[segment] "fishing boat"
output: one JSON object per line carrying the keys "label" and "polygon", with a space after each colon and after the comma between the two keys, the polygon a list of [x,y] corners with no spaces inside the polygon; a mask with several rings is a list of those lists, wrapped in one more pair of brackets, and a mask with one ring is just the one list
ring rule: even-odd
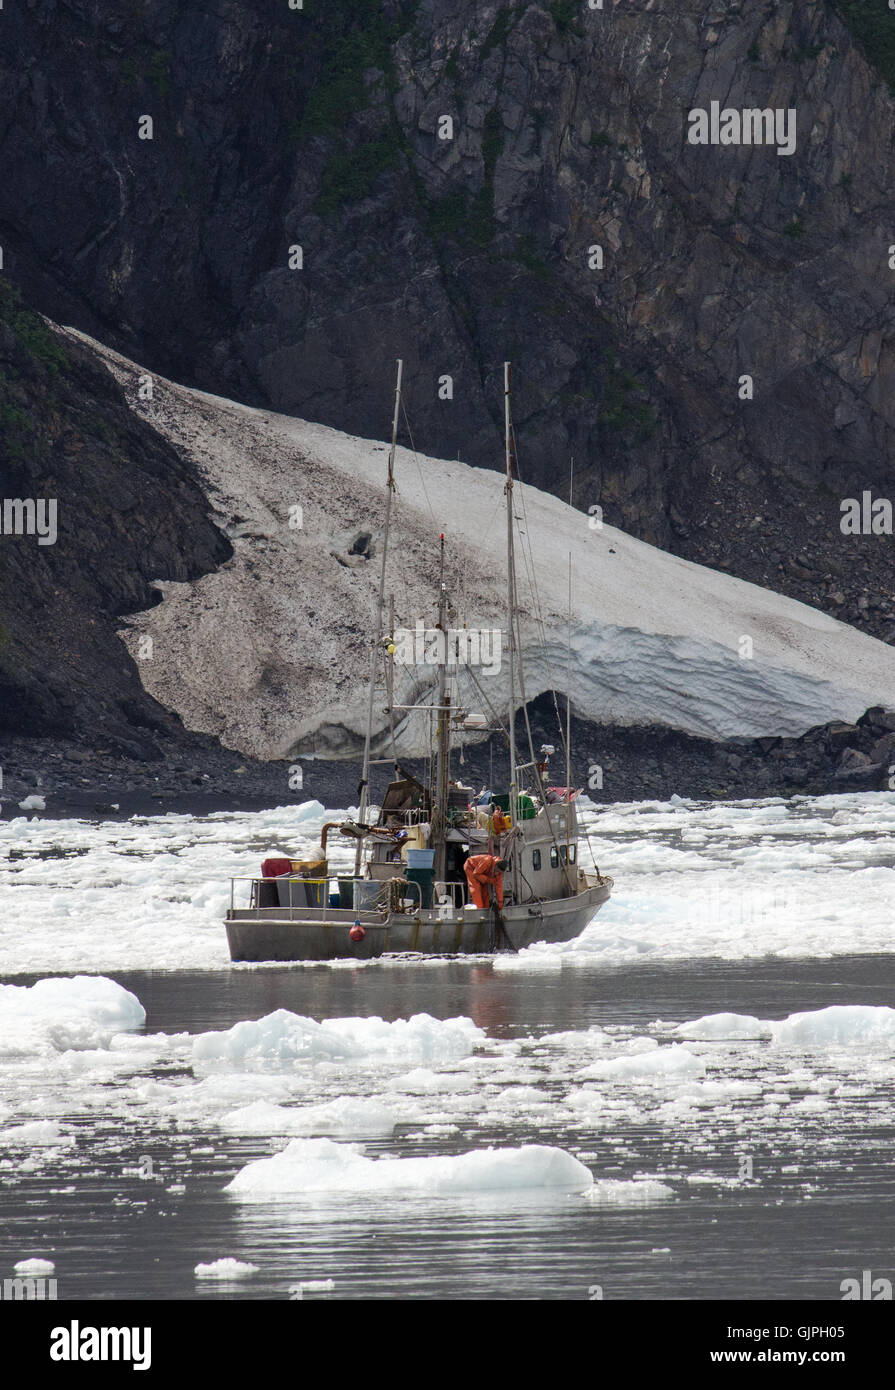
{"label": "fishing boat", "polygon": [[[402,364],[399,360],[387,481],[376,630],[371,643],[366,730],[357,816],[323,825],[319,850],[301,860],[273,856],[263,862],[260,877],[233,880],[225,923],[231,960],[238,962],[368,959],[389,954],[482,954],[519,950],[537,942],[558,943],[578,937],[611,894],[612,879],[579,863],[580,840],[587,834],[578,817],[571,771],[569,699],[560,738],[566,747],[563,785],[551,785],[552,744],[534,750],[526,703],[523,654],[519,639],[514,539],[514,438],[510,416],[510,364],[504,364],[504,393],[507,547],[507,627],[508,699],[505,718],[489,706],[489,718],[471,715],[458,697],[457,677],[443,656],[416,704],[395,702],[396,629],[393,598],[386,609],[387,560],[401,397]],[[452,751],[461,730],[489,730],[507,740],[508,781],[504,790],[472,789],[452,776]],[[414,712],[427,720],[432,739],[427,776],[412,775],[400,766],[395,739],[396,719],[404,721]],[[335,833],[354,843],[354,873],[330,874],[328,848]],[[393,751],[390,758],[372,758],[378,694],[383,695]],[[441,534],[438,610],[431,636],[447,637],[445,537]],[[370,774],[378,763],[393,763],[393,772],[377,806],[371,801]],[[528,744],[527,757],[517,758],[517,709],[523,712]]]}

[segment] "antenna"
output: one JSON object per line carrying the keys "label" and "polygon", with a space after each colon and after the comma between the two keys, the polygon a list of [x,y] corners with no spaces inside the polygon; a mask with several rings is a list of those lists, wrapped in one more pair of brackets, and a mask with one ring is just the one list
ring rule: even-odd
{"label": "antenna", "polygon": [[[510,395],[510,362],[504,362],[506,496],[507,504],[507,600],[509,679],[508,716],[509,748],[509,801],[510,817],[515,831],[518,823],[517,779],[515,741],[515,578],[513,498],[513,464],[511,438]],[[514,900],[519,901],[519,852],[512,854]]]}
{"label": "antenna", "polygon": [[[368,801],[371,744],[377,670],[381,649],[387,554],[393,495],[395,490],[394,467],[401,394],[403,361],[398,358],[391,446],[389,451],[385,518],[378,593],[376,633],[372,648],[370,662],[367,721],[365,738],[362,777],[359,792],[359,804],[358,821],[362,824]],[[360,876],[363,840],[358,837],[355,860],[355,876]]]}

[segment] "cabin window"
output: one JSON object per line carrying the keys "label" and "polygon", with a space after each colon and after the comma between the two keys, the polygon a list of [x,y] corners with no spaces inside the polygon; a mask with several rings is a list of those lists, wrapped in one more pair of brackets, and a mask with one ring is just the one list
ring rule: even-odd
{"label": "cabin window", "polygon": [[532,865],[534,871],[541,871],[541,853],[540,849],[533,849],[532,854]]}
{"label": "cabin window", "polygon": [[556,846],[555,845],[551,847],[550,854],[550,864],[552,868],[558,867],[559,859]]}
{"label": "cabin window", "polygon": [[569,863],[574,864],[576,861],[577,846],[571,843],[568,847],[568,855]]}

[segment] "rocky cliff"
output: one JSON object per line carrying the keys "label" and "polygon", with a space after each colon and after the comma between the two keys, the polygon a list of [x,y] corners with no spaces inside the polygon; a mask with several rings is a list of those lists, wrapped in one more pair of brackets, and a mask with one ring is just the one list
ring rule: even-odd
{"label": "rocky cliff", "polygon": [[[148,425],[133,416],[112,376],[75,341],[62,342],[37,316],[23,308],[9,286],[0,281],[0,426],[2,430],[0,533],[0,729],[29,734],[79,735],[114,752],[143,758],[157,755],[153,734],[178,735],[180,723],[145,693],[135,664],[115,633],[122,614],[151,607],[158,597],[152,583],[163,577],[193,579],[224,562],[232,552],[229,543],[208,518],[207,500],[174,450]],[[52,505],[52,528],[48,511],[29,511],[35,503]],[[24,503],[23,510],[10,508],[12,500]]]}
{"label": "rocky cliff", "polygon": [[[890,537],[841,535],[840,499],[887,492],[894,417],[891,270],[895,17],[868,0],[606,1],[600,10],[572,0],[498,4],[456,0],[309,0],[297,11],[278,0],[222,0],[212,11],[189,0],[119,3],[37,1],[4,9],[0,93],[0,235],[4,271],[35,308],[88,331],[171,378],[371,436],[387,433],[394,357],[402,356],[414,442],[428,454],[486,464],[500,460],[500,362],[514,361],[520,466],[526,479],[567,497],[572,455],[576,506],[602,505],[607,521],[686,556],[772,586],[891,639]],[[796,149],[786,156],[773,147],[688,144],[688,112],[713,105],[796,112]],[[202,571],[216,549],[200,526],[164,570]],[[23,382],[18,406],[45,430],[47,399]],[[98,482],[115,465],[93,450]]]}

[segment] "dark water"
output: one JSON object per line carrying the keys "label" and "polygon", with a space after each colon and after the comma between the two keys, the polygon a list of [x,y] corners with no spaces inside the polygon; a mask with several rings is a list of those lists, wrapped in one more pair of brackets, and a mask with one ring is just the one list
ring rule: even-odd
{"label": "dark water", "polygon": [[492,1035],[503,1037],[621,1023],[637,1026],[658,1018],[675,1022],[725,1010],[771,1019],[836,1004],[895,1005],[895,955],[863,956],[816,961],[769,959],[738,962],[703,959],[629,966],[576,968],[546,973],[495,972],[488,963],[446,963],[439,965],[334,970],[325,966],[298,969],[238,967],[218,974],[133,972],[115,973],[113,978],[137,995],[147,1011],[146,1032],[225,1029],[240,1019],[260,1017],[279,1007],[316,1018],[375,1015],[391,1020],[426,1011],[438,1019],[466,1015]]}
{"label": "dark water", "polygon": [[[508,1205],[492,1196],[371,1198],[361,1192],[279,1204],[239,1203],[221,1191],[243,1162],[272,1153],[269,1139],[234,1139],[209,1127],[180,1130],[151,1106],[123,1130],[118,1117],[75,1115],[90,1168],[73,1176],[25,1175],[0,1189],[0,1249],[4,1274],[16,1258],[53,1252],[60,1298],[286,1299],[299,1280],[332,1278],[336,1290],[310,1298],[589,1299],[598,1285],[606,1299],[839,1299],[841,1281],[864,1271],[893,1280],[895,1092],[890,1084],[837,1109],[810,1133],[789,1137],[785,1124],[751,1134],[706,1119],[712,1170],[735,1177],[739,1153],[748,1148],[760,1181],[733,1188],[686,1180],[706,1171],[706,1152],[694,1152],[693,1133],[656,1123],[648,1108],[608,1130],[569,1132],[543,1124],[444,1139],[418,1138],[410,1148],[399,1130],[390,1142],[368,1144],[368,1151],[418,1155],[499,1144],[550,1143],[591,1155],[590,1166],[600,1178],[658,1177],[675,1188],[674,1200],[636,1208],[594,1205],[564,1196]],[[247,969],[189,974],[121,973],[113,977],[137,995],[147,1009],[147,1033],[217,1030],[283,1008],[319,1019],[351,1015],[469,1017],[496,1040],[592,1027],[642,1029],[659,1018],[671,1023],[725,1010],[773,1019],[834,1004],[895,1005],[895,956],[864,956],[823,961],[687,962],[608,969],[584,967],[546,974],[494,971],[487,964],[329,969]],[[260,1266],[252,1280],[224,1285],[194,1279],[194,1265],[227,1254]],[[150,1154],[163,1182],[122,1176],[122,1164],[134,1164]],[[183,1194],[164,1190],[176,1181],[186,1184]]]}

